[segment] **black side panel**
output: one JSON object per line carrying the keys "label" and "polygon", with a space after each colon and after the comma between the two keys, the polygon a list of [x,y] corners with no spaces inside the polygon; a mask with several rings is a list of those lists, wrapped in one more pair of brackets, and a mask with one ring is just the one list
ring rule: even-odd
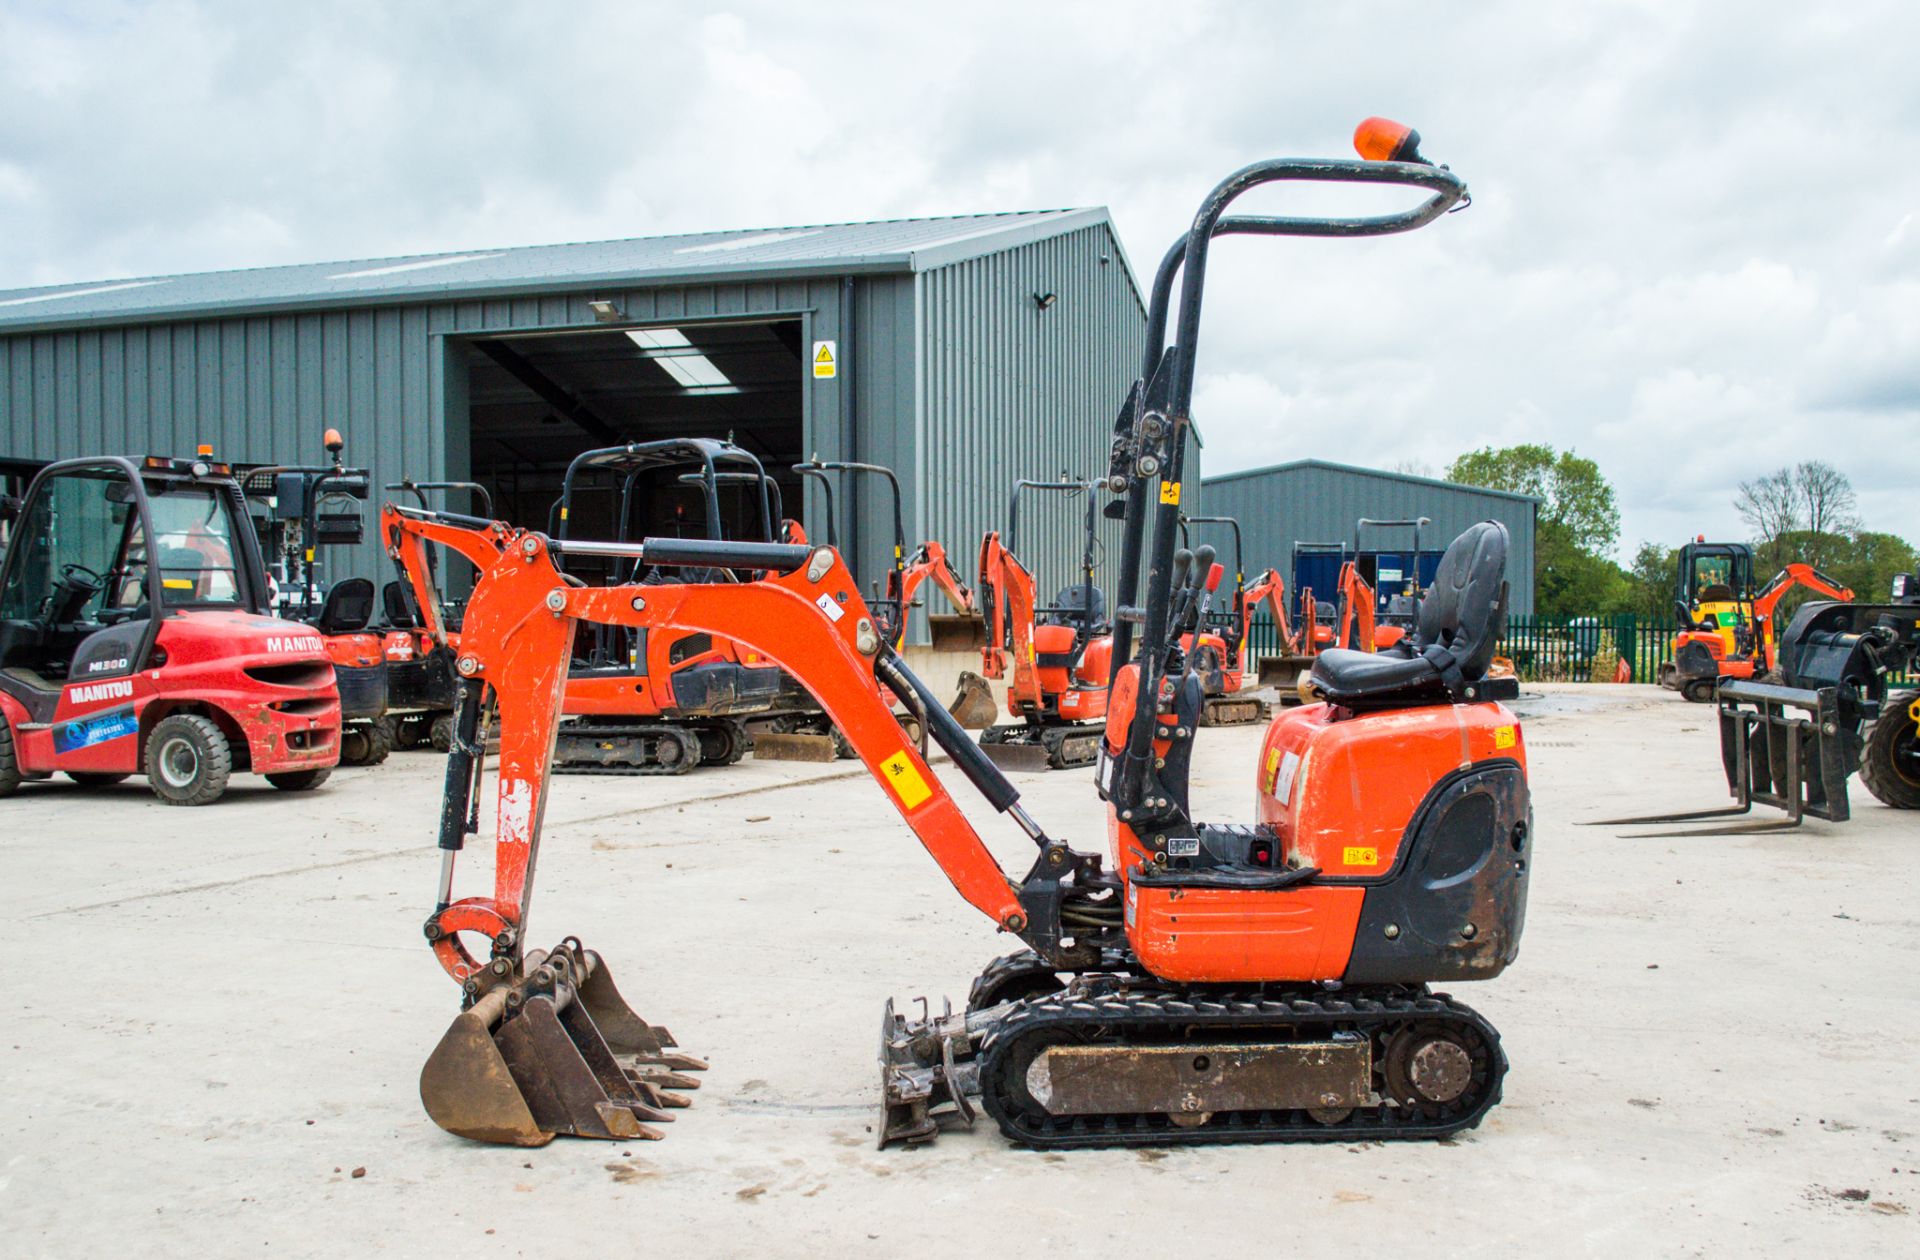
{"label": "black side panel", "polygon": [[1516,957],[1524,919],[1531,845],[1530,793],[1520,766],[1510,761],[1484,763],[1442,781],[1413,816],[1399,869],[1388,881],[1367,888],[1345,980],[1349,983],[1409,983],[1492,978]]}
{"label": "black side panel", "polygon": [[343,719],[378,718],[387,710],[387,670],[384,664],[362,667],[335,666],[336,684],[339,692]]}
{"label": "black side panel", "polygon": [[1705,646],[1696,642],[1690,642],[1681,645],[1675,656],[1675,667],[1680,678],[1688,680],[1718,677],[1718,663]]}
{"label": "black side panel", "polygon": [[682,711],[678,716],[717,715],[765,711],[793,689],[780,669],[773,666],[747,666],[716,662],[675,671],[671,677],[676,707]]}
{"label": "black side panel", "polygon": [[126,676],[134,671],[140,663],[142,649],[150,627],[147,619],[143,618],[100,629],[83,640],[74,655],[69,673],[69,681],[77,682]]}

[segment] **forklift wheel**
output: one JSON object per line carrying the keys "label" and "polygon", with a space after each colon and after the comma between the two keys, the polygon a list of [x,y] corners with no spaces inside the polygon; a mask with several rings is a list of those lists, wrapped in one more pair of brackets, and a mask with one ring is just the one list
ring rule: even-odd
{"label": "forklift wheel", "polygon": [[77,772],[69,770],[66,774],[68,778],[81,787],[92,788],[111,786],[130,778],[130,773]]}
{"label": "forklift wheel", "polygon": [[1909,690],[1889,695],[1867,736],[1860,773],[1863,783],[1876,798],[1889,807],[1900,809],[1920,809],[1920,726],[1916,725],[1915,708],[1920,705],[1920,691]]}
{"label": "forklift wheel", "polygon": [[263,776],[270,785],[280,790],[290,792],[309,791],[323,784],[330,776],[331,768],[322,768],[266,774]]}
{"label": "forklift wheel", "polygon": [[226,737],[210,719],[194,714],[174,714],[157,723],[147,739],[146,771],[152,791],[167,805],[196,806],[212,803],[224,793],[231,770],[231,751]]}
{"label": "forklift wheel", "polygon": [[0,716],[0,797],[5,797],[14,793],[22,780],[17,765],[10,727],[4,716]]}

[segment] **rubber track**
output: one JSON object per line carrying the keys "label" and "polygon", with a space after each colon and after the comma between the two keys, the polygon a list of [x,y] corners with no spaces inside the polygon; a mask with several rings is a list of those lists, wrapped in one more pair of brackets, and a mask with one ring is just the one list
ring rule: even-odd
{"label": "rubber track", "polygon": [[[555,775],[662,776],[687,774],[700,765],[698,731],[693,728],[660,724],[643,726],[594,727],[575,726],[563,728],[557,741],[551,771]],[[566,741],[576,739],[589,741],[597,738],[628,739],[668,733],[683,742],[683,748],[690,746],[694,756],[671,767],[656,762],[643,766],[628,764],[610,764],[587,759],[563,760]]]}
{"label": "rubber track", "polygon": [[[1475,1127],[1500,1097],[1506,1064],[1495,1029],[1475,1011],[1445,996],[1395,989],[1281,996],[1266,994],[1127,992],[1081,998],[1047,997],[1022,1003],[988,1035],[980,1050],[981,1104],[1011,1140],[1038,1149],[1132,1146],[1156,1147],[1259,1142],[1337,1142],[1442,1138]],[[1109,1040],[1117,1029],[1145,1035],[1142,1044],[1161,1044],[1238,1034],[1263,1042],[1278,1030],[1303,1032],[1318,1040],[1339,1031],[1361,1031],[1373,1039],[1374,1089],[1386,1098],[1384,1071],[1387,1044],[1396,1030],[1413,1025],[1446,1024],[1468,1045],[1474,1060],[1474,1079],[1466,1095],[1450,1104],[1413,1107],[1388,1103],[1355,1111],[1344,1121],[1325,1125],[1303,1110],[1217,1112],[1203,1126],[1181,1127],[1159,1113],[1054,1117],[1025,1101],[1024,1085],[1013,1079],[1047,1043]]]}

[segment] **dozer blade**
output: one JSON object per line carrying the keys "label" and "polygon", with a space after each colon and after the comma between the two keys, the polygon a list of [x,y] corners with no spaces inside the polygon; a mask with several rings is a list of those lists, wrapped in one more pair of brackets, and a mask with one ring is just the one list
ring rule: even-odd
{"label": "dozer blade", "polygon": [[971,1127],[976,1113],[968,1095],[973,1089],[974,1071],[970,1062],[961,1067],[955,1060],[971,1060],[972,1053],[965,1015],[954,1016],[948,1004],[938,1020],[931,1017],[922,998],[922,1017],[915,1022],[897,1013],[890,998],[884,1009],[879,1048],[882,1094],[877,1146],[882,1149],[894,1143],[922,1144],[936,1139],[944,1122]]}
{"label": "dozer blade", "polygon": [[976,614],[928,614],[931,650],[938,652],[962,652],[973,653],[985,646],[987,640],[984,619]]}
{"label": "dozer blade", "polygon": [[836,760],[836,748],[831,736],[812,733],[764,733],[755,735],[752,753],[756,761],[775,761],[827,763]]}
{"label": "dozer blade", "polygon": [[1256,697],[1244,695],[1207,697],[1200,723],[1205,726],[1243,725],[1261,721],[1268,716],[1268,707],[1265,701]]}
{"label": "dozer blade", "polygon": [[1045,746],[1036,742],[997,742],[983,739],[980,743],[981,751],[997,766],[1005,770],[1032,772],[1052,770],[1051,754]]}
{"label": "dozer blade", "polygon": [[665,1092],[663,1087],[694,1088],[697,1082],[681,1073],[705,1068],[703,1061],[676,1053],[672,1035],[643,1021],[625,1004],[600,958],[571,939],[550,953],[529,953],[517,975],[495,984],[456,1019],[421,1070],[420,1095],[429,1114],[442,1129],[475,1141],[524,1146],[541,1146],[557,1135],[615,1139],[658,1139],[664,1135],[652,1125],[673,1120],[666,1108],[690,1105],[686,1098]]}
{"label": "dozer blade", "polygon": [[970,671],[963,671],[959,677],[956,698],[948,705],[949,712],[965,730],[984,730],[993,726],[999,714],[999,707],[988,682],[978,674]]}

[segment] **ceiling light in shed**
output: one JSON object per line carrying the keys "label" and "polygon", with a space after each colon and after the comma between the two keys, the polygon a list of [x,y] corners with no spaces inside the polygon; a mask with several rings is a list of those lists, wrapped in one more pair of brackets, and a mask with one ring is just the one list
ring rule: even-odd
{"label": "ceiling light in shed", "polygon": [[732,386],[732,382],[718,367],[696,349],[685,335],[677,328],[626,329],[626,335],[679,384],[689,390],[708,390]]}

